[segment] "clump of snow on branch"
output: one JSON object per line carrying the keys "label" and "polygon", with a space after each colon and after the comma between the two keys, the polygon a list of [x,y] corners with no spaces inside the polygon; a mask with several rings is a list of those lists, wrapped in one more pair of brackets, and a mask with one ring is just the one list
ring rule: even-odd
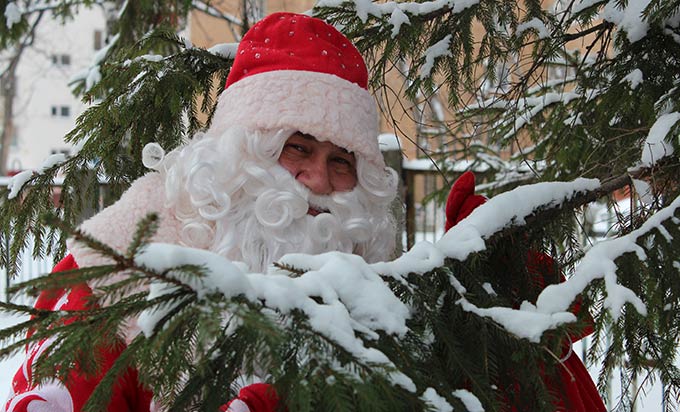
{"label": "clump of snow on branch", "polygon": [[370,14],[380,19],[389,15],[390,17],[389,22],[394,27],[392,33],[393,38],[398,34],[400,26],[404,23],[408,23],[408,14],[412,16],[419,16],[431,13],[440,10],[450,10],[453,14],[458,13],[470,7],[479,3],[479,0],[437,0],[421,2],[412,2],[407,1],[401,2],[388,1],[383,3],[375,3],[371,0],[318,0],[315,7],[346,8],[348,3],[353,4],[356,15],[363,23],[366,23]]}
{"label": "clump of snow on branch", "polygon": [[665,139],[671,129],[680,119],[680,112],[672,112],[659,117],[651,127],[643,147],[641,160],[642,166],[648,167],[652,166],[661,159],[665,157],[673,154],[674,150],[672,144],[666,142]]}
{"label": "clump of snow on branch", "polygon": [[453,395],[461,399],[467,410],[467,412],[484,412],[484,409],[481,403],[477,397],[467,390],[463,389],[460,389],[452,392]]}
{"label": "clump of snow on branch", "polygon": [[612,1],[606,4],[601,16],[604,20],[609,21],[617,25],[620,29],[625,31],[629,42],[635,42],[643,38],[647,33],[649,26],[643,19],[642,12],[649,2],[649,0],[634,0],[628,2],[626,8],[620,9],[620,3]]}
{"label": "clump of snow on branch", "polygon": [[532,18],[532,19],[524,23],[518,25],[516,30],[516,34],[521,35],[525,31],[534,29],[536,31],[539,39],[544,39],[549,37],[550,33],[543,22],[537,18]]}
{"label": "clump of snow on branch", "polygon": [[237,265],[213,253],[203,250],[183,247],[178,245],[154,243],[146,246],[135,258],[135,262],[139,265],[160,272],[170,268],[182,265],[194,265],[206,267],[205,276],[201,277],[181,277],[171,271],[168,276],[180,281],[190,287],[196,292],[199,299],[210,293],[218,292],[228,298],[243,294],[251,300],[255,299],[255,293],[250,284]]}
{"label": "clump of snow on branch", "polygon": [[23,171],[11,177],[7,187],[9,191],[8,199],[15,199],[25,185],[33,176],[42,174],[46,171],[63,163],[68,159],[64,153],[57,153],[49,156],[44,160],[42,165],[35,170],[31,169]]}
{"label": "clump of snow on branch", "polygon": [[438,412],[452,412],[453,408],[446,400],[446,399],[437,394],[433,388],[427,388],[421,396],[421,399],[432,408],[431,410]]}
{"label": "clump of snow on branch", "polygon": [[452,38],[452,34],[449,34],[426,50],[424,58],[425,62],[420,69],[419,76],[422,79],[429,77],[433,68],[436,59],[440,57],[451,57],[451,52],[449,49],[450,42]]}
{"label": "clump of snow on branch", "polygon": [[407,15],[399,8],[395,8],[390,17],[389,22],[393,27],[391,35],[393,39],[398,35],[402,25],[405,24],[410,24],[410,21]]}
{"label": "clump of snow on branch", "polygon": [[101,81],[101,74],[100,70],[101,64],[111,48],[115,45],[119,38],[119,34],[112,37],[106,46],[97,51],[94,56],[90,66],[82,70],[70,78],[69,83],[73,84],[85,80],[85,90],[86,92],[90,90]]}
{"label": "clump of snow on branch", "polygon": [[15,2],[8,2],[5,8],[4,14],[6,21],[6,27],[11,30],[13,26],[21,21],[22,12],[16,4]]}
{"label": "clump of snow on branch", "polygon": [[563,324],[570,323],[576,321],[575,315],[566,310],[553,313],[539,313],[531,303],[524,301],[519,310],[503,307],[480,308],[474,305],[464,298],[460,298],[456,303],[460,305],[465,311],[473,313],[479,316],[492,319],[497,323],[501,325],[509,332],[521,338],[525,338],[534,343],[539,343],[542,335],[546,331],[557,327]]}
{"label": "clump of snow on branch", "polygon": [[222,43],[214,45],[207,50],[211,53],[229,59],[235,58],[237,49],[238,47],[238,43]]}
{"label": "clump of snow on branch", "polygon": [[642,83],[643,79],[643,74],[641,70],[639,69],[635,69],[630,73],[623,78],[621,82],[628,82],[630,86],[630,88],[634,90]]}
{"label": "clump of snow on branch", "polygon": [[588,179],[580,178],[570,182],[546,182],[522,186],[494,197],[476,209],[447,233],[435,246],[448,256],[463,261],[472,253],[484,250],[485,246],[484,240],[513,222],[524,223],[524,219],[540,207],[549,207],[559,205],[581,192],[590,191],[600,186],[598,179]]}
{"label": "clump of snow on branch", "polygon": [[[632,43],[640,40],[646,36],[650,27],[644,15],[645,9],[651,4],[651,0],[633,0],[623,3],[618,1],[610,0],[604,7],[600,15],[603,20],[611,22],[617,25],[619,29],[624,31],[628,40]],[[678,23],[677,19],[677,15],[670,16],[661,22],[661,27],[677,27]],[[574,12],[582,10],[598,2],[588,0],[576,5]],[[669,34],[674,33],[671,30]]]}

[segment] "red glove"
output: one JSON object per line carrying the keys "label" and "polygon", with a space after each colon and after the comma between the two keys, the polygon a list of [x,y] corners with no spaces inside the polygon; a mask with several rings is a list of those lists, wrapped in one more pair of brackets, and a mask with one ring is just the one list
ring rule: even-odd
{"label": "red glove", "polygon": [[483,196],[474,194],[475,184],[475,179],[474,175],[471,171],[467,171],[458,178],[452,186],[446,204],[446,217],[445,230],[447,231],[453,226],[466,217],[478,206],[486,202],[487,199]]}
{"label": "red glove", "polygon": [[264,383],[256,383],[243,387],[239,392],[238,397],[232,400],[220,409],[223,412],[278,412],[279,398],[274,389],[270,384]]}

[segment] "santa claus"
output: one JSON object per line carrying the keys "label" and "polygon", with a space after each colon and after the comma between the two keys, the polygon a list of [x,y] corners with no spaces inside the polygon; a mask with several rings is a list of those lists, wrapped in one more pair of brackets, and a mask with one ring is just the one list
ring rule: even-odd
{"label": "santa claus", "polygon": [[[378,144],[376,104],[367,90],[368,73],[364,62],[356,48],[331,25],[306,15],[276,13],[255,24],[242,39],[210,128],[166,155],[159,146],[153,144],[145,148],[145,165],[155,170],[135,181],[120,200],[84,223],[80,229],[123,253],[131,242],[138,221],[153,211],[159,215],[159,227],[152,241],[175,244],[208,250],[234,261],[244,262],[251,271],[262,271],[288,252],[316,253],[338,251],[358,254],[370,262],[388,259],[394,251],[395,226],[388,208],[396,195],[397,173],[385,166]],[[42,341],[30,348],[24,366],[17,372],[6,411],[80,411],[105,371],[96,376],[85,376],[75,367],[65,382],[53,381],[36,386],[31,378],[33,365],[50,341]],[[114,388],[109,411],[150,411],[152,395],[139,385],[133,369]],[[91,291],[87,284],[73,290],[43,293],[35,306],[51,310],[83,308]],[[82,244],[69,241],[70,255],[57,265],[54,272],[109,263],[106,258]],[[111,365],[123,348],[104,351],[105,365]],[[247,405],[241,399],[231,409]],[[136,333],[133,321],[129,337]]]}

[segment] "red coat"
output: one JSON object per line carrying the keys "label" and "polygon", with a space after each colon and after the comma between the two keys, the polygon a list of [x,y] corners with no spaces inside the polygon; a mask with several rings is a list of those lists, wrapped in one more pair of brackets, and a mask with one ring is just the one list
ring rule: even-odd
{"label": "red coat", "polygon": [[[25,360],[13,378],[10,396],[5,405],[5,412],[80,412],[93,391],[115,360],[125,348],[124,343],[115,349],[102,350],[103,368],[97,376],[87,376],[82,373],[77,365],[70,372],[65,382],[54,380],[46,382],[39,386],[32,382],[32,374],[33,364],[51,343],[53,339],[44,339],[27,347]],[[152,394],[141,386],[137,378],[137,372],[130,368],[125,375],[120,378],[114,387],[112,396],[107,411],[112,412],[151,412]],[[85,308],[92,291],[87,285],[83,284],[70,290],[62,290],[42,291],[36,303],[35,308],[47,310],[81,310]],[[55,266],[53,273],[79,268],[70,254]]]}

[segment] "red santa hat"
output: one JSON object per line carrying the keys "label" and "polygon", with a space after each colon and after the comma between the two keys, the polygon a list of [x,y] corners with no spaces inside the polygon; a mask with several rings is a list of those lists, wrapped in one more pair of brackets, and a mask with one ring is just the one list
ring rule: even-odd
{"label": "red santa hat", "polygon": [[383,168],[384,162],[378,146],[378,118],[373,98],[367,89],[368,75],[363,58],[351,42],[335,28],[321,20],[304,15],[289,13],[275,13],[255,24],[244,36],[240,43],[213,121],[220,127],[236,125],[251,129],[289,129],[312,135],[321,141],[330,141]]}

